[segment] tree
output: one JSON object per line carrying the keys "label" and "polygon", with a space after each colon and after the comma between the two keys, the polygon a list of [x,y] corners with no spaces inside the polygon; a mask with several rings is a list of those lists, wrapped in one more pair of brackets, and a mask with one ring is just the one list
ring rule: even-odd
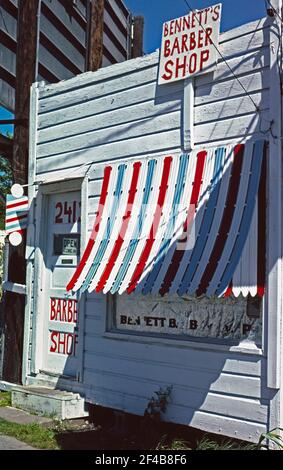
{"label": "tree", "polygon": [[[5,211],[6,195],[10,192],[10,188],[13,180],[11,164],[9,160],[6,156],[6,152],[1,151],[0,156],[0,230],[5,230]],[[8,133],[6,138],[0,134],[1,137],[6,140],[10,140],[12,145],[12,138]]]}

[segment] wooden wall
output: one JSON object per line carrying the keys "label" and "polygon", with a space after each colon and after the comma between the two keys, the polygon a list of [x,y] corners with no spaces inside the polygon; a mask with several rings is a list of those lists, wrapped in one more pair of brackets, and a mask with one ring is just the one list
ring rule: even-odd
{"label": "wooden wall", "polygon": [[[168,339],[106,334],[106,301],[103,295],[89,295],[84,299],[86,311],[85,323],[83,391],[90,402],[142,414],[152,393],[160,387],[174,384],[172,404],[168,407],[168,419],[218,433],[255,441],[266,428],[269,418],[270,392],[266,386],[266,354],[260,350],[205,343],[179,342]],[[35,148],[36,160],[36,179],[42,180],[60,175],[60,171],[78,170],[89,161],[94,163],[89,174],[89,230],[91,230],[101,188],[102,166],[95,167],[95,163],[112,160],[177,153],[182,150],[183,95],[183,83],[157,86],[158,52],[148,56],[77,77],[62,83],[47,86],[39,90],[38,112]],[[250,139],[262,138],[269,127],[269,20],[263,19],[221,34],[221,50],[227,61],[259,108],[259,113],[221,58],[215,72],[197,77],[194,82],[195,95],[194,112],[195,140],[199,147],[233,141],[240,142]]]}

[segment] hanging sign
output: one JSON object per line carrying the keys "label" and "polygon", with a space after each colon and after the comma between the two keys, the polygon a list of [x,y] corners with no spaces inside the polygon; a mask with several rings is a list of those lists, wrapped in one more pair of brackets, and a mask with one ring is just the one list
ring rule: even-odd
{"label": "hanging sign", "polygon": [[218,58],[219,36],[222,4],[218,4],[201,10],[196,10],[188,15],[164,23],[163,28],[162,42],[160,54],[159,75],[158,83],[161,84],[173,82],[204,73],[211,72],[216,64]]}
{"label": "hanging sign", "polygon": [[22,232],[26,229],[27,225],[28,213],[28,197],[24,195],[23,187],[18,184],[14,184],[11,189],[11,194],[6,195],[6,207],[5,230],[9,236],[9,240],[12,245],[17,246],[22,242]]}

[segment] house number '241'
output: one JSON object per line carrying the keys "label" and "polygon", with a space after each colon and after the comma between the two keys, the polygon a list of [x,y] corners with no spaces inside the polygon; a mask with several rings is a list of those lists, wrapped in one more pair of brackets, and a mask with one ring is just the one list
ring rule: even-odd
{"label": "house number '241'", "polygon": [[80,210],[81,202],[77,201],[71,201],[73,202],[65,201],[63,202],[59,201],[56,203],[55,210],[56,208],[55,215],[55,223],[58,224],[69,223],[67,224],[79,222],[81,221],[80,214]]}

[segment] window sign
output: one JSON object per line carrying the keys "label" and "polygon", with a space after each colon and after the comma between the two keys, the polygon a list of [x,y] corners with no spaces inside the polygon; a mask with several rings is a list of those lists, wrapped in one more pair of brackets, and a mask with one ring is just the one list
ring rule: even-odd
{"label": "window sign", "polygon": [[132,294],[131,296],[121,295],[115,297],[114,308],[113,328],[117,331],[126,333],[126,332],[146,334],[157,336],[173,336],[181,339],[188,338],[211,338],[232,341],[251,340],[260,346],[262,333],[261,306],[261,299],[257,298],[230,297],[226,298],[208,298],[204,296],[200,298],[172,295],[164,298],[154,295],[146,295]]}
{"label": "window sign", "polygon": [[54,255],[58,255],[59,256],[64,255],[79,256],[80,252],[80,235],[75,233],[73,234],[68,235],[62,234],[54,234],[53,249]]}
{"label": "window sign", "polygon": [[78,251],[78,238],[69,238],[71,237],[65,238],[64,236],[63,241],[63,255],[77,255]]}

